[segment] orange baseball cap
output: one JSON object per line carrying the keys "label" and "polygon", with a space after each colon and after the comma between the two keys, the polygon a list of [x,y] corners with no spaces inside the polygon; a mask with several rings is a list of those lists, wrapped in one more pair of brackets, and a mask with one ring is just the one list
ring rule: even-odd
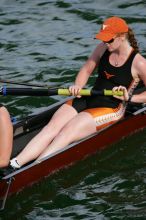
{"label": "orange baseball cap", "polygon": [[126,22],[126,21],[119,17],[113,16],[115,17],[111,17],[105,20],[102,26],[102,28],[98,34],[96,34],[95,38],[100,40],[103,41],[109,41],[118,34],[121,33],[127,33],[128,31],[128,26]]}

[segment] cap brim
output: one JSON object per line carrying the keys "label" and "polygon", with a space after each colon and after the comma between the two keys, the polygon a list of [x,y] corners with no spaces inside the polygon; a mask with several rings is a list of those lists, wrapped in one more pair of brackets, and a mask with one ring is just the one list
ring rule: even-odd
{"label": "cap brim", "polygon": [[95,38],[100,40],[103,41],[109,41],[116,35],[106,31],[101,30],[103,31],[101,31],[97,34],[96,34]]}

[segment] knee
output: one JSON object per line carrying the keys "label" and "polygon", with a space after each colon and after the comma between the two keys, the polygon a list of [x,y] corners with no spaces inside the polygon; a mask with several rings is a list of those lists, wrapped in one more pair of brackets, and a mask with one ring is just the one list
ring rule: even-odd
{"label": "knee", "polygon": [[1,107],[0,110],[0,122],[2,122],[4,115],[4,109],[3,108],[5,107]]}
{"label": "knee", "polygon": [[0,110],[0,124],[2,124],[6,125],[10,127],[11,126],[12,128],[12,125],[9,112],[8,111],[5,107],[1,107]]}
{"label": "knee", "polygon": [[9,120],[10,122],[10,116],[8,111],[5,107],[1,107],[0,110],[0,118],[1,122],[3,120]]}
{"label": "knee", "polygon": [[2,106],[1,108],[0,106],[0,114],[4,114],[8,113],[8,109],[7,111],[6,107]]}

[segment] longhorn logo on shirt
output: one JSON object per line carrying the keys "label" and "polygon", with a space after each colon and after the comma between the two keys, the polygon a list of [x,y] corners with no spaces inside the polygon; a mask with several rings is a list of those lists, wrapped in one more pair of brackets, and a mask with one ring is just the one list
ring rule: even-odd
{"label": "longhorn logo on shirt", "polygon": [[112,77],[116,76],[115,75],[108,73],[105,71],[104,71],[106,78],[109,79]]}

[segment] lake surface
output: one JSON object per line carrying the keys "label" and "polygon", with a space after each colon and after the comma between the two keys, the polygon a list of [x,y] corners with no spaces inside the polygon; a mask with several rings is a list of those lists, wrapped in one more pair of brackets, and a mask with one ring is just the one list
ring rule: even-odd
{"label": "lake surface", "polygon": [[[139,44],[141,53],[146,57],[146,1],[131,1],[125,0],[121,1],[111,0],[51,0],[0,0],[0,79],[9,80],[17,82],[40,84],[51,87],[61,85],[59,86],[67,87],[72,84],[78,71],[99,42],[93,38],[100,28],[102,21],[109,16],[117,15],[123,17],[133,29]],[[132,219],[146,219],[146,130],[139,134],[122,141],[101,153],[87,159],[69,168],[47,178],[40,183],[27,189],[20,193],[8,199],[5,211],[0,214],[0,220],[18,219],[37,220],[56,219],[54,220],[87,219]],[[63,99],[63,97],[56,96],[54,97],[2,97],[0,102],[7,106],[12,115],[20,119],[30,114],[39,112],[49,105]],[[90,88],[95,78],[94,74],[88,85]]]}

